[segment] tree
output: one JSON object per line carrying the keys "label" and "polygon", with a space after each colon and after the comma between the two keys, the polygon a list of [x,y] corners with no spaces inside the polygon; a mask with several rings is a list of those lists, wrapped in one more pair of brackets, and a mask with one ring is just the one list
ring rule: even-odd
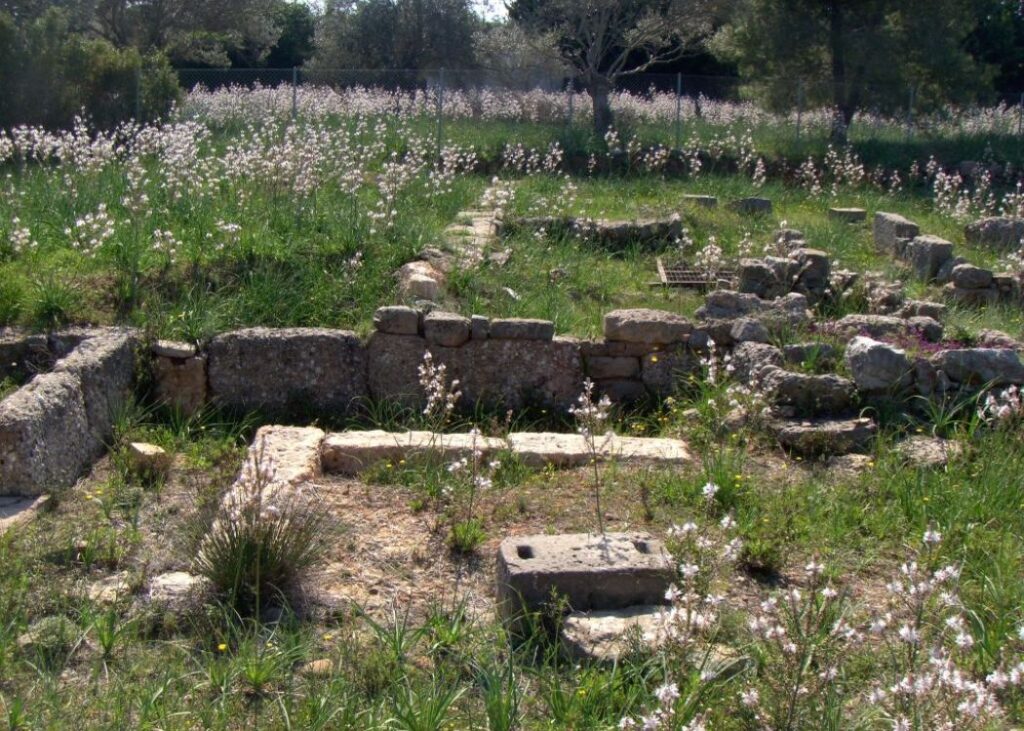
{"label": "tree", "polygon": [[315,63],[322,68],[367,69],[427,69],[450,68],[463,69],[476,67],[473,52],[473,35],[481,25],[468,0],[360,0],[354,3],[341,0],[329,2],[317,28]]}
{"label": "tree", "polygon": [[713,0],[512,0],[508,14],[528,34],[551,39],[562,58],[577,75],[592,99],[595,132],[603,135],[613,122],[609,96],[617,80],[625,76],[644,72],[659,64],[675,60],[697,49],[713,28],[717,3]]}
{"label": "tree", "polygon": [[747,0],[730,25],[721,32],[712,46],[738,62],[742,76],[752,79],[767,100],[782,108],[793,108],[798,101],[830,104],[835,111],[832,134],[835,141],[844,141],[855,112],[868,105],[884,109],[905,108],[911,93],[921,107],[953,99],[966,99],[988,80],[964,48],[964,41],[975,25],[970,6],[962,0]]}
{"label": "tree", "polygon": [[316,18],[310,6],[302,2],[278,2],[275,12],[275,23],[281,30],[279,37],[267,56],[266,61],[267,66],[273,68],[287,68],[301,66],[313,55]]}

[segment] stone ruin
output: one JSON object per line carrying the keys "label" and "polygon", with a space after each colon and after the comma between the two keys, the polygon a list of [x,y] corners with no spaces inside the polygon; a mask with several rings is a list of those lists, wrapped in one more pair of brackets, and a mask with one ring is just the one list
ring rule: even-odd
{"label": "stone ruin", "polygon": [[[921,234],[917,224],[896,213],[879,212],[875,215],[873,230],[875,244],[878,249],[907,264],[915,278],[925,282],[942,285],[944,295],[952,302],[972,306],[990,305],[999,302],[1021,303],[1023,291],[1021,275],[1013,272],[995,272],[971,264],[965,259],[954,254],[954,244],[939,237]],[[1024,223],[1013,219],[987,219],[967,226],[967,241],[974,243],[999,243],[1011,235],[1008,231],[1016,231],[1014,221],[1020,224],[1024,234]]]}

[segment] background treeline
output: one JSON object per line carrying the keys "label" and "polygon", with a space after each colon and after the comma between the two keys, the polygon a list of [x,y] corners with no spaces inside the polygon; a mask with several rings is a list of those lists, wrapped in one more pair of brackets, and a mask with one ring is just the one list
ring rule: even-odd
{"label": "background treeline", "polygon": [[[0,128],[22,123],[64,126],[83,110],[100,126],[131,118],[152,119],[166,112],[179,95],[176,68],[303,68],[329,76],[333,69],[478,70],[489,79],[523,80],[528,71],[549,78],[576,78],[595,98],[633,72],[685,73],[740,78],[776,106],[824,102],[834,105],[847,120],[857,108],[905,105],[908,86],[926,103],[992,102],[1024,90],[1024,20],[1018,0],[511,0],[507,21],[481,15],[471,0],[329,0],[323,5],[273,0],[0,0]],[[607,23],[591,28],[594,17]]]}

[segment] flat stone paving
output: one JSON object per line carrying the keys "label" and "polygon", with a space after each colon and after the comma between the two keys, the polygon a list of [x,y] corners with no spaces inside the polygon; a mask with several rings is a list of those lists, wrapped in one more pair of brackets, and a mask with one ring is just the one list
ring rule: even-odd
{"label": "flat stone paving", "polygon": [[0,497],[0,535],[15,526],[32,519],[43,505],[48,501],[49,496],[43,496],[34,497]]}
{"label": "flat stone paving", "polygon": [[[323,442],[322,451],[323,469],[328,473],[354,475],[380,462],[396,461],[430,450],[441,451],[455,459],[468,455],[474,447],[473,438],[468,434],[433,434],[425,431],[391,432],[372,430],[328,434]],[[577,434],[537,432],[511,433],[506,439],[477,437],[475,447],[487,455],[507,449],[529,467],[553,466],[567,468],[589,464],[591,454],[583,437]],[[678,465],[692,462],[692,457],[684,442],[676,439],[624,437],[616,436],[607,441],[600,439],[600,459],[656,465]]]}

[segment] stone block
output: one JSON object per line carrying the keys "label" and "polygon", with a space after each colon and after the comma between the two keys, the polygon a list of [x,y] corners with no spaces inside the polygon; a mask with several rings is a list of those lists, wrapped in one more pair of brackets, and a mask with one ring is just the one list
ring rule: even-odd
{"label": "stone block", "polygon": [[554,596],[564,599],[570,609],[575,611],[617,609],[642,604],[660,604],[665,602],[665,593],[677,575],[674,562],[661,541],[642,533],[611,533],[603,536],[590,534],[532,535],[506,538],[499,546],[497,562],[497,581],[499,612],[505,619],[514,619],[524,610],[539,611],[548,606]]}
{"label": "stone block", "polygon": [[525,319],[511,318],[509,319],[496,319],[491,321],[489,336],[493,339],[516,340],[545,340],[550,341],[554,336],[554,324],[550,321],[535,319]]}
{"label": "stone block", "polygon": [[1011,217],[988,217],[968,224],[965,228],[965,240],[969,243],[997,249],[1014,249],[1019,247],[1024,236],[1024,219]]}
{"label": "stone block", "polygon": [[737,345],[732,354],[733,377],[740,383],[746,384],[751,379],[755,378],[763,366],[774,366],[781,367],[784,362],[783,355],[776,346],[763,343],[744,342]]}
{"label": "stone block", "polygon": [[27,384],[0,402],[0,495],[37,496],[49,491],[71,485],[102,451],[102,445],[92,436],[80,381],[76,375],[68,372],[53,372],[38,375]]}
{"label": "stone block", "polygon": [[471,332],[471,323],[468,318],[452,313],[435,311],[427,314],[424,318],[424,336],[429,344],[445,347],[458,347],[469,341]]}
{"label": "stone block", "polygon": [[654,353],[649,353],[641,359],[641,379],[644,386],[656,396],[665,397],[674,394],[681,383],[691,375],[699,371],[700,365],[699,358],[690,348],[681,346]]}
{"label": "stone block", "polygon": [[772,203],[769,199],[757,197],[748,197],[733,201],[730,205],[730,208],[738,213],[761,215],[766,215],[772,213]]}
{"label": "stone block", "polygon": [[158,445],[139,442],[131,442],[128,448],[128,454],[131,470],[134,474],[149,479],[166,477],[172,465],[172,455]]}
{"label": "stone block", "polygon": [[873,228],[873,236],[876,248],[889,254],[895,256],[898,250],[898,240],[912,239],[920,234],[920,227],[915,223],[898,214],[886,212],[877,212],[874,217]]}
{"label": "stone block", "polygon": [[636,357],[608,357],[597,356],[585,358],[586,371],[589,376],[594,379],[634,378],[640,375],[640,360]]}
{"label": "stone block", "polygon": [[967,348],[941,351],[932,358],[933,365],[955,383],[973,386],[989,386],[993,387],[1024,384],[1024,368],[1018,355],[1014,350],[989,348]]}
{"label": "stone block", "polygon": [[943,294],[950,300],[955,303],[970,307],[985,307],[995,305],[999,299],[999,289],[993,286],[985,289],[968,289],[960,288],[951,282],[943,286]]}
{"label": "stone block", "polygon": [[103,332],[80,343],[69,355],[58,362],[52,371],[56,373],[71,373],[77,377],[81,388],[94,452],[100,455],[112,436],[114,421],[131,396],[135,380],[135,348],[137,341],[135,334],[129,331],[112,330]]}
{"label": "stone block", "polygon": [[[565,410],[576,402],[584,376],[579,347],[573,339],[556,338],[550,341],[526,340],[471,340],[458,349],[429,345],[434,361],[446,365],[449,382],[458,378],[461,392],[460,408],[471,409],[478,404],[503,409],[519,409],[532,406]],[[375,333],[367,343],[369,391],[374,399],[398,401],[410,405],[422,405],[425,396],[418,380],[418,369],[428,346],[424,338]]]}
{"label": "stone block", "polygon": [[854,395],[854,384],[849,380],[833,374],[813,375],[792,372],[773,366],[766,366],[761,368],[759,375],[762,387],[770,403],[778,409],[800,416],[820,416],[841,414],[852,406]]}
{"label": "stone block", "polygon": [[614,663],[620,660],[634,647],[632,643],[639,642],[641,646],[651,651],[655,651],[664,645],[671,635],[671,624],[666,614],[667,607],[662,605],[637,605],[621,609],[603,610],[570,613],[564,620],[560,637],[562,644],[569,656],[577,660],[587,662]]}
{"label": "stone block", "polygon": [[845,354],[845,362],[858,389],[862,392],[880,394],[897,392],[910,386],[913,379],[911,362],[903,350],[863,336],[859,336],[852,339],[847,346]]}
{"label": "stone block", "polygon": [[158,340],[150,348],[152,355],[160,357],[175,359],[185,359],[193,357],[197,355],[197,349],[194,344],[167,340]]}
{"label": "stone block", "polygon": [[716,196],[693,194],[685,194],[681,196],[684,203],[691,203],[704,208],[716,208],[718,204],[718,200]]}
{"label": "stone block", "polygon": [[425,431],[412,431],[391,433],[379,430],[334,433],[327,435],[322,444],[321,455],[323,470],[328,473],[354,475],[382,462],[395,462],[431,451],[444,452],[446,458],[457,459],[470,456],[475,448],[487,455],[507,448],[506,440],[480,436],[475,439],[469,434],[435,434]]}
{"label": "stone block", "polygon": [[680,315],[666,311],[650,309],[625,309],[611,311],[604,316],[604,334],[605,340],[660,345],[684,342],[693,330],[692,323]]}
{"label": "stone block", "polygon": [[736,343],[748,342],[765,343],[769,342],[770,336],[768,330],[763,323],[756,319],[743,317],[735,320],[731,328],[730,333],[732,341]]}
{"label": "stone block", "polygon": [[183,358],[156,356],[153,361],[154,395],[158,401],[178,410],[187,416],[195,415],[205,404],[207,399],[207,359],[205,355]]}
{"label": "stone block", "polygon": [[928,282],[935,280],[941,268],[953,255],[953,244],[936,236],[926,235],[913,238],[906,246],[902,256],[910,265],[915,277]]}
{"label": "stone block", "polygon": [[842,208],[834,207],[829,209],[828,213],[829,219],[840,221],[846,223],[857,223],[866,221],[867,215],[866,210],[859,208]]}
{"label": "stone block", "polygon": [[208,354],[209,387],[212,398],[223,407],[237,411],[258,411],[276,417],[293,415],[297,412],[303,415],[326,413],[337,416],[352,412],[367,396],[367,354],[356,334],[347,331],[309,328],[270,329],[253,328],[218,335],[210,344]]}
{"label": "stone block", "polygon": [[485,340],[489,337],[490,331],[490,321],[487,317],[479,315],[471,315],[471,340]]}
{"label": "stone block", "polygon": [[600,396],[607,396],[613,403],[628,405],[635,404],[645,399],[648,395],[643,383],[637,379],[617,378],[595,380],[595,391]]}
{"label": "stone block", "polygon": [[968,289],[987,289],[993,284],[993,275],[992,271],[968,264],[961,264],[953,268],[951,280],[955,288]]}
{"label": "stone block", "polygon": [[799,455],[811,457],[826,455],[841,455],[864,450],[869,447],[877,432],[877,426],[869,418],[847,419],[777,420],[768,423],[769,429],[784,448]]}
{"label": "stone block", "polygon": [[375,327],[378,332],[400,335],[417,335],[419,331],[420,314],[415,308],[400,306],[388,306],[379,308],[374,313],[373,320]]}

